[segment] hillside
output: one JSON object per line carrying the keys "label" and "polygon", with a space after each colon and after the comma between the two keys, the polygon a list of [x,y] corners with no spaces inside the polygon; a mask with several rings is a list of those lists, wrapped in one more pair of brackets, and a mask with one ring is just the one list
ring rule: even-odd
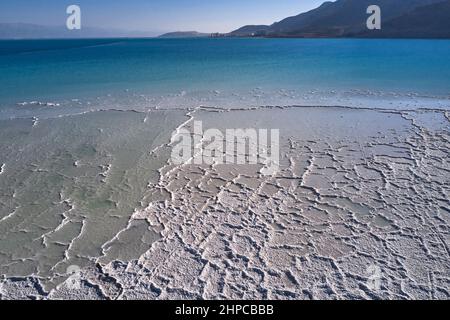
{"label": "hillside", "polygon": [[416,8],[411,12],[389,21],[383,25],[381,30],[375,30],[372,32],[363,32],[355,36],[370,37],[393,38],[399,37],[408,38],[412,37],[417,38],[450,38],[450,0],[439,3]]}
{"label": "hillside", "polygon": [[[269,26],[245,26],[229,33],[229,36],[255,36],[278,37],[345,37],[358,35],[369,36],[366,31],[366,21],[368,17],[366,10],[370,5],[379,5],[382,11],[382,21],[384,26],[391,28],[391,32],[387,32],[382,34],[400,37],[406,36],[411,37],[415,36],[414,32],[417,32],[417,36],[428,37],[441,32],[441,25],[434,24],[430,27],[421,22],[420,28],[409,28],[403,27],[401,32],[392,32],[396,24],[408,25],[408,18],[417,17],[418,12],[414,13],[417,8],[421,8],[429,14],[439,13],[440,8],[438,4],[444,0],[339,0],[334,2],[326,2],[317,8],[301,14],[284,19]],[[425,10],[422,8],[430,6]],[[447,14],[447,20],[450,18]]]}

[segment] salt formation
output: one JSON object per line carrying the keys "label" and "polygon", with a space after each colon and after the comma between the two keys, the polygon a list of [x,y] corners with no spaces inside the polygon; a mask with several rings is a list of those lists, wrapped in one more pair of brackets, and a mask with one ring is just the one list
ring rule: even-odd
{"label": "salt formation", "polygon": [[[103,247],[103,256],[94,259],[94,263],[83,268],[80,278],[80,288],[75,290],[64,281],[49,291],[41,286],[42,279],[32,276],[5,280],[2,298],[14,298],[23,295],[42,298],[155,299],[382,299],[448,299],[450,295],[449,279],[450,167],[448,159],[450,147],[449,123],[445,113],[439,110],[410,112],[387,110],[361,110],[346,108],[259,108],[250,110],[224,110],[220,112],[198,109],[190,114],[191,120],[183,124],[187,129],[193,120],[201,120],[209,127],[219,128],[229,126],[244,127],[245,122],[263,128],[281,128],[281,170],[274,176],[261,176],[259,165],[171,165],[170,161],[159,169],[160,180],[148,184],[147,207],[134,211],[127,225]],[[139,247],[139,257],[126,256],[127,246]],[[139,236],[147,229],[157,233],[158,237]],[[155,153],[171,150],[169,145],[161,145]]]}

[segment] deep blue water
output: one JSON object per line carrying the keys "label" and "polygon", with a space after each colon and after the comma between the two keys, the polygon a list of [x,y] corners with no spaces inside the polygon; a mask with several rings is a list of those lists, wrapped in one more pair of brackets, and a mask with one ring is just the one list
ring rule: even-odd
{"label": "deep blue water", "polygon": [[120,40],[66,40],[0,41],[0,103],[29,100],[70,98],[114,92],[125,89],[132,89],[143,93],[158,94],[178,92],[182,90],[244,90],[259,87],[263,89],[288,89],[307,90],[311,89],[340,90],[360,89],[393,92],[413,92],[436,95],[450,95],[450,40],[372,40],[350,39],[134,39]]}

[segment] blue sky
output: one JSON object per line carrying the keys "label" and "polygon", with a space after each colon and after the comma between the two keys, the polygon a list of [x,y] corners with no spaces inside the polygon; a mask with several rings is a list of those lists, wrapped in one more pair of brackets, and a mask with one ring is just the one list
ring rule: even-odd
{"label": "blue sky", "polygon": [[193,30],[207,32],[227,32],[246,24],[269,24],[283,18],[303,12],[316,7],[325,0],[0,0],[0,22],[20,22],[47,25],[64,25],[67,16],[65,12],[66,7],[71,4],[77,4],[82,8],[82,25],[140,31],[162,31]]}

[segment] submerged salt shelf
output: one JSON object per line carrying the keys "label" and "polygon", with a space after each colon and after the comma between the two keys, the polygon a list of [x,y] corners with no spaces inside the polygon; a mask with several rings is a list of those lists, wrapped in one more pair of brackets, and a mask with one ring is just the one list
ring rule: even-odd
{"label": "submerged salt shelf", "polygon": [[[111,111],[49,119],[42,119],[36,124],[26,119],[2,120],[0,127],[0,162],[8,162],[8,170],[2,174],[0,181],[0,262],[1,273],[6,276],[25,276],[36,275],[48,285],[58,282],[58,276],[66,273],[66,268],[71,265],[85,266],[90,264],[95,258],[120,249],[124,255],[136,258],[146,250],[146,246],[135,246],[138,241],[128,241],[128,245],[111,241],[127,225],[134,210],[145,205],[145,194],[149,197],[147,185],[152,181],[158,181],[158,170],[168,159],[163,150],[156,151],[170,136],[172,128],[185,119],[184,113],[174,110],[148,114],[132,112]],[[158,237],[156,233],[142,228],[141,233],[134,233],[132,237],[154,239]],[[146,116],[150,119],[144,123]]]}
{"label": "submerged salt shelf", "polygon": [[[8,163],[0,179],[0,268],[4,277],[0,293],[4,299],[23,297],[57,299],[93,298],[97,299],[240,298],[254,299],[343,298],[449,298],[448,272],[450,265],[448,242],[450,217],[449,176],[450,125],[448,111],[439,109],[406,110],[344,107],[272,107],[232,108],[226,107],[166,108],[161,104],[159,108],[136,111],[94,111],[71,116],[39,118],[37,123],[27,119],[2,120],[0,127],[0,163]],[[205,128],[280,128],[281,169],[276,175],[262,176],[258,165],[174,165],[169,161],[171,132],[176,128],[191,128],[194,121],[202,121]],[[81,286],[74,289],[67,280],[71,265],[80,268]],[[371,287],[371,270],[379,270],[380,290]]]}

